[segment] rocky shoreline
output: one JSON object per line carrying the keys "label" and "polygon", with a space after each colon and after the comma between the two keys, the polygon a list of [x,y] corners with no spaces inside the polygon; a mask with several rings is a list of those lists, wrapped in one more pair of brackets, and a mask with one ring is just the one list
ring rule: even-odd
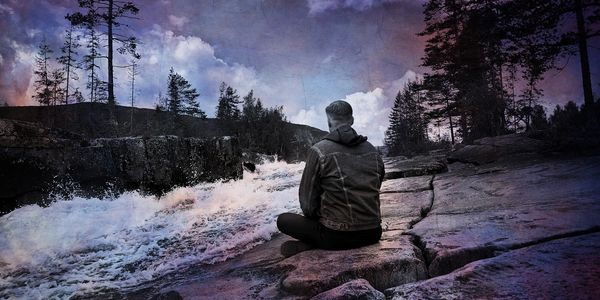
{"label": "rocky shoreline", "polygon": [[[518,150],[499,149],[505,154],[480,164],[457,162],[447,165],[445,157],[437,155],[412,159],[386,159],[387,169],[395,169],[383,184],[381,197],[384,234],[380,243],[359,249],[340,251],[310,250],[285,259],[279,253],[279,245],[290,238],[281,235],[233,259],[217,264],[186,271],[186,277],[167,283],[157,281],[135,291],[117,295],[135,299],[200,299],[209,298],[232,299],[425,299],[528,299],[543,298],[594,299],[600,295],[596,281],[600,274],[600,224],[600,155],[564,159],[540,154],[541,148],[522,147]],[[486,152],[490,148],[486,146],[479,149],[471,147],[470,151]]]}

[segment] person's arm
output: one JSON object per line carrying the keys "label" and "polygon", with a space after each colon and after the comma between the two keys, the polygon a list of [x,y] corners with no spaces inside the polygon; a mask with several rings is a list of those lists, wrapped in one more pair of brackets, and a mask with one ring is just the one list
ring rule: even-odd
{"label": "person's arm", "polygon": [[385,176],[385,165],[380,154],[379,156],[378,154],[377,158],[379,167],[380,166],[381,166],[380,175],[379,173],[380,182],[380,186],[383,181]]}
{"label": "person's arm", "polygon": [[301,181],[299,189],[299,199],[301,208],[305,217],[313,219],[317,219],[320,206],[320,198],[323,191],[322,191],[319,180],[320,180],[319,167],[319,155],[315,149],[311,148],[308,152],[306,162]]}

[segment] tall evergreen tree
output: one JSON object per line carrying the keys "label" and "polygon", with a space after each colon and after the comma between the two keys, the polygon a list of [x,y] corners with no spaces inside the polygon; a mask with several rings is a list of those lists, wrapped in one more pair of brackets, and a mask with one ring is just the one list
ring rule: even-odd
{"label": "tall evergreen tree", "polygon": [[108,103],[109,96],[108,91],[108,85],[106,81],[100,80],[98,79],[94,87],[95,89],[95,93],[94,91],[95,97],[94,102],[103,103]]}
{"label": "tall evergreen tree", "polygon": [[81,92],[78,87],[76,87],[74,93],[73,91],[72,97],[76,104],[77,103],[81,103],[85,101],[85,100],[82,93]]}
{"label": "tall evergreen tree", "polygon": [[426,119],[433,120],[438,120],[440,124],[442,119],[447,121],[450,134],[451,144],[455,144],[455,128],[456,120],[459,116],[459,112],[456,99],[456,89],[453,89],[450,81],[446,78],[437,74],[427,74],[425,77],[421,86],[426,95],[427,103],[429,106]]}
{"label": "tall evergreen tree", "polygon": [[60,68],[52,70],[50,75],[51,91],[51,95],[52,105],[57,105],[61,103],[65,98],[66,90],[62,87],[66,80],[64,71]]}
{"label": "tall evergreen tree", "polygon": [[254,98],[254,93],[252,89],[247,95],[243,97],[242,115],[242,119],[245,121],[250,122],[256,121],[258,116],[257,117],[256,110],[256,98]]}
{"label": "tall evergreen tree", "polygon": [[220,120],[238,120],[240,117],[240,111],[237,104],[240,104],[239,95],[237,95],[237,91],[230,86],[228,86],[225,82],[221,82],[220,91],[218,102],[216,109],[216,118]]}
{"label": "tall evergreen tree", "polygon": [[70,95],[70,80],[78,80],[77,74],[75,71],[81,67],[77,62],[76,58],[78,54],[76,49],[81,46],[79,43],[79,36],[74,36],[73,27],[74,26],[70,26],[66,31],[64,44],[61,48],[62,55],[58,58],[58,62],[62,65],[63,71],[66,77],[65,80],[66,85],[65,90],[64,104],[68,104]]}
{"label": "tall evergreen tree", "polygon": [[424,150],[427,139],[427,123],[424,117],[423,99],[421,95],[421,85],[416,82],[409,82],[398,94],[395,99],[393,107],[389,117],[390,124],[385,134],[385,143],[391,155],[399,155],[397,154],[411,155]]}
{"label": "tall evergreen tree", "polygon": [[79,7],[85,9],[84,13],[80,12],[69,14],[65,17],[75,26],[83,26],[87,28],[96,28],[101,25],[107,30],[103,33],[106,35],[107,46],[108,76],[107,88],[108,98],[108,103],[113,105],[116,104],[114,93],[114,44],[116,41],[119,46],[115,49],[121,54],[127,53],[139,60],[140,55],[137,51],[137,38],[133,36],[128,36],[121,33],[115,32],[115,28],[122,28],[126,25],[120,20],[125,19],[135,19],[139,11],[137,7],[133,2],[116,0],[78,0]]}
{"label": "tall evergreen tree", "polygon": [[195,88],[192,88],[190,83],[178,73],[175,72],[171,67],[168,79],[167,98],[168,103],[167,108],[168,110],[176,115],[185,114],[202,118],[206,118],[205,112],[200,109],[197,99],[199,94]]}
{"label": "tall evergreen tree", "polygon": [[128,73],[131,85],[130,93],[130,97],[131,107],[133,108],[135,100],[135,86],[136,76],[140,74],[139,66],[136,61],[137,60],[132,60],[130,65],[128,66],[129,68]]}
{"label": "tall evergreen tree", "polygon": [[89,102],[98,102],[97,91],[101,83],[99,76],[100,67],[98,63],[97,59],[101,58],[101,54],[99,52],[100,43],[99,38],[99,34],[96,29],[95,19],[90,19],[90,23],[85,23],[86,47],[88,51],[83,58],[84,69],[87,73],[87,80],[86,87],[89,91]]}
{"label": "tall evergreen tree", "polygon": [[50,65],[50,59],[53,52],[47,42],[45,38],[44,38],[39,45],[37,54],[35,60],[35,67],[34,74],[36,77],[34,84],[35,90],[36,92],[33,97],[35,99],[42,105],[48,106],[53,104],[52,95],[53,97],[52,88],[53,85],[51,79],[52,73]]}

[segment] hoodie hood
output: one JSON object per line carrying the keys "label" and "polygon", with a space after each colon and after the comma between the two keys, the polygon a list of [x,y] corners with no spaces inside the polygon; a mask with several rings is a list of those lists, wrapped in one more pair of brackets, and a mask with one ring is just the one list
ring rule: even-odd
{"label": "hoodie hood", "polygon": [[357,134],[355,130],[349,125],[342,125],[336,129],[332,132],[326,135],[323,139],[326,139],[338,143],[348,146],[355,146],[360,144],[366,141],[367,137]]}

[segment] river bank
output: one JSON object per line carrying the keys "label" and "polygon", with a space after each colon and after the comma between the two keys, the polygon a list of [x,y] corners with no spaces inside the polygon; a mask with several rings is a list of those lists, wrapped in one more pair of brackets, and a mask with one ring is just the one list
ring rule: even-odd
{"label": "river bank", "polygon": [[600,223],[597,217],[600,213],[600,155],[573,157],[539,154],[541,149],[520,146],[521,150],[514,150],[482,164],[456,162],[446,165],[444,157],[432,156],[413,159],[386,159],[386,169],[394,171],[383,184],[381,197],[384,234],[380,243],[359,249],[343,251],[310,250],[285,259],[279,253],[279,245],[289,237],[280,235],[240,256],[199,272],[210,276],[191,276],[174,284],[158,282],[126,296],[136,299],[166,296],[185,299],[236,298],[261,299],[394,299],[471,299],[475,298],[514,299],[545,298],[594,299],[600,295],[595,280],[600,271]]}

